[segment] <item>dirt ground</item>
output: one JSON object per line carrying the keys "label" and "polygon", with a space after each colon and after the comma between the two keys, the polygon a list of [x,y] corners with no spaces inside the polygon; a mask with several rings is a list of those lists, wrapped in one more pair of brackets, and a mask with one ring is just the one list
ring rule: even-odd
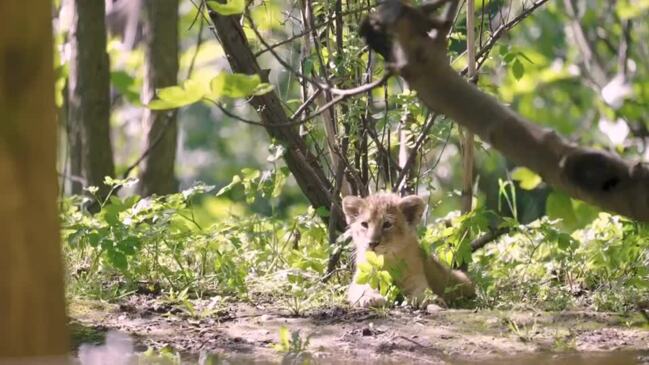
{"label": "dirt ground", "polygon": [[[587,312],[515,312],[447,310],[438,307],[425,310],[398,308],[387,311],[359,310],[342,307],[335,307],[313,310],[297,317],[271,303],[256,306],[246,303],[231,303],[214,306],[209,303],[195,303],[188,311],[162,304],[144,296],[136,296],[117,304],[75,301],[70,306],[72,326],[78,342],[101,342],[101,332],[116,330],[130,335],[135,339],[136,351],[169,346],[190,358],[198,358],[200,352],[211,353],[232,363],[276,363],[282,360],[309,359],[316,363],[427,364],[497,363],[616,364],[649,364],[649,331],[642,316]],[[292,331],[299,331],[300,339],[310,341],[303,354],[282,354],[272,347],[278,340],[281,325]]]}

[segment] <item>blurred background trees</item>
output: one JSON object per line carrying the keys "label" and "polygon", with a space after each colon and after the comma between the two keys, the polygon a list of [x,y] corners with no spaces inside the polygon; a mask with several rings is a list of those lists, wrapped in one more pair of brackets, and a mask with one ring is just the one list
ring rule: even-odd
{"label": "blurred background trees", "polygon": [[[281,195],[272,198],[260,197],[251,207],[254,211],[284,215],[310,202],[328,216],[339,193],[364,194],[381,189],[428,194],[434,217],[459,208],[463,174],[461,138],[452,121],[428,112],[401,80],[393,78],[383,83],[384,65],[381,57],[369,51],[358,35],[358,25],[374,3],[331,1],[306,1],[296,4],[269,1],[249,3],[243,16],[234,16],[247,45],[266,81],[273,85],[271,93],[282,106],[283,118],[292,125],[264,129],[254,123],[264,123],[262,95],[253,99],[231,98],[194,103],[180,109],[153,111],[144,106],[153,96],[155,89],[194,80],[206,83],[220,73],[238,68],[232,64],[232,51],[222,47],[223,35],[213,21],[241,6],[238,0],[219,6],[188,0],[158,2],[116,0],[106,2],[110,69],[110,92],[102,78],[103,60],[101,8],[85,15],[74,1],[64,2],[57,12],[60,108],[67,111],[60,122],[67,134],[58,163],[66,193],[78,192],[79,184],[101,186],[102,176],[112,176],[112,159],[118,177],[127,173],[141,178],[136,190],[143,195],[161,194],[188,187],[198,180],[221,187],[231,184],[232,176],[259,173],[259,177],[248,179],[258,185],[268,180],[288,182]],[[642,41],[647,34],[646,3],[630,1],[566,0],[559,2],[520,0],[504,1],[475,1],[478,84],[530,120],[541,121],[577,143],[613,150],[627,157],[647,160],[647,68],[643,61],[649,51]],[[476,141],[474,204],[527,223],[545,214],[562,219],[564,225],[574,228],[589,222],[598,211],[543,184],[533,172],[513,166],[482,142]],[[292,146],[277,133],[282,130],[290,131],[305,154],[312,181],[297,184],[277,157],[290,155]],[[461,9],[450,35],[452,63],[461,73],[466,68],[465,9]],[[75,51],[82,39],[75,30],[86,21],[93,25],[85,35],[91,44],[81,53]],[[247,193],[235,183],[223,196],[239,201]],[[110,135],[113,154],[106,135],[106,93],[110,93]],[[92,63],[87,87],[80,83],[83,62]],[[95,98],[81,111],[77,98]],[[314,185],[322,185],[322,193],[308,193]],[[208,5],[223,13],[209,16]],[[84,159],[81,152],[99,150]],[[81,112],[97,113],[80,120]]]}

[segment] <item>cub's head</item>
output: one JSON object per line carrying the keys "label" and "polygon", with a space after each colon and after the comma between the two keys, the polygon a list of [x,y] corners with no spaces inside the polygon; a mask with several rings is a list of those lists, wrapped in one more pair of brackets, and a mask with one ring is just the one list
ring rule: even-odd
{"label": "cub's head", "polygon": [[426,204],[423,199],[414,195],[401,198],[397,194],[387,193],[378,193],[365,198],[350,196],[344,198],[342,204],[344,213],[355,243],[357,250],[371,249],[380,254],[399,251],[405,245],[411,243],[416,227],[420,220]]}

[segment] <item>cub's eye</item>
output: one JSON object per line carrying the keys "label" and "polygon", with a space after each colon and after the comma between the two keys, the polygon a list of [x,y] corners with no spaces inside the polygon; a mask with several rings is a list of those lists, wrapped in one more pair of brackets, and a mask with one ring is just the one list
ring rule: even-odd
{"label": "cub's eye", "polygon": [[363,221],[362,223],[361,221],[361,226],[364,228],[368,228],[368,223],[367,221]]}
{"label": "cub's eye", "polygon": [[388,229],[392,227],[392,223],[388,221],[385,221],[383,224],[383,229]]}

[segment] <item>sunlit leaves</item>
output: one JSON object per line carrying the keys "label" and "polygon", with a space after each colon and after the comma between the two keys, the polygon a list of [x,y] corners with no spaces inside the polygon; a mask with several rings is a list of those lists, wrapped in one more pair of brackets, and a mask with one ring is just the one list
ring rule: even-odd
{"label": "sunlit leaves", "polygon": [[220,77],[224,77],[226,79],[221,84],[223,87],[223,94],[233,98],[240,98],[252,94],[257,86],[261,83],[259,76],[257,75],[229,74],[221,74]]}
{"label": "sunlit leaves", "polygon": [[614,3],[616,4],[615,8],[617,13],[620,18],[625,19],[629,19],[644,15],[649,11],[649,0],[621,0]]}
{"label": "sunlit leaves", "polygon": [[213,95],[221,95],[233,98],[241,98],[253,95],[262,95],[273,90],[273,85],[266,83],[262,83],[258,75],[232,74],[223,73],[211,80],[211,90]]}
{"label": "sunlit leaves", "polygon": [[365,262],[363,262],[358,265],[358,274],[356,278],[356,284],[367,284],[372,288],[379,291],[381,295],[385,297],[388,302],[392,302],[396,297],[398,289],[394,284],[393,277],[390,272],[386,270],[384,256],[382,255],[378,255],[372,251],[365,251]]}
{"label": "sunlit leaves", "polygon": [[148,105],[149,109],[158,110],[173,109],[192,104],[199,101],[207,94],[209,90],[206,85],[198,81],[190,79],[184,82],[182,86],[174,86],[158,89],[157,94],[158,99],[151,101]]}
{"label": "sunlit leaves", "polygon": [[278,167],[271,169],[262,171],[255,169],[247,168],[241,169],[241,175],[234,175],[231,182],[219,190],[215,196],[221,196],[231,191],[238,186],[242,184],[247,203],[250,204],[254,203],[258,195],[269,198],[269,197],[276,198],[280,195],[290,172],[287,167]]}
{"label": "sunlit leaves", "polygon": [[598,209],[582,201],[572,199],[564,193],[556,191],[549,195],[546,201],[546,213],[549,218],[554,219],[561,219],[561,226],[568,230],[574,230],[582,227],[590,223],[593,219],[597,217]]}
{"label": "sunlit leaves", "polygon": [[383,268],[384,262],[384,257],[381,255],[375,255],[377,254],[371,251],[367,251],[365,254],[365,257],[368,263],[373,266],[377,268]]}
{"label": "sunlit leaves", "polygon": [[511,175],[512,179],[518,181],[521,188],[525,190],[531,190],[536,188],[542,181],[541,177],[532,171],[527,168],[523,167],[517,167],[512,171]]}
{"label": "sunlit leaves", "polygon": [[184,82],[182,86],[174,86],[163,88],[157,90],[157,99],[153,100],[147,105],[150,109],[157,110],[174,109],[190,105],[204,99],[208,99],[214,102],[218,101],[223,97],[228,97],[234,99],[260,95],[267,93],[273,90],[273,85],[266,83],[262,83],[258,75],[249,75],[233,73],[221,73],[207,83],[197,80],[190,79]]}
{"label": "sunlit leaves", "polygon": [[[288,354],[292,354],[296,356],[306,352],[310,343],[310,336],[305,337],[307,338],[302,338],[299,330],[294,331],[290,332],[286,326],[280,326],[279,331],[279,341],[273,345],[273,349],[278,352]],[[307,360],[303,363],[309,363]]]}
{"label": "sunlit leaves", "polygon": [[217,1],[207,1],[208,6],[213,10],[218,13],[222,15],[234,15],[243,13],[245,6],[245,0],[229,0],[224,3]]}

